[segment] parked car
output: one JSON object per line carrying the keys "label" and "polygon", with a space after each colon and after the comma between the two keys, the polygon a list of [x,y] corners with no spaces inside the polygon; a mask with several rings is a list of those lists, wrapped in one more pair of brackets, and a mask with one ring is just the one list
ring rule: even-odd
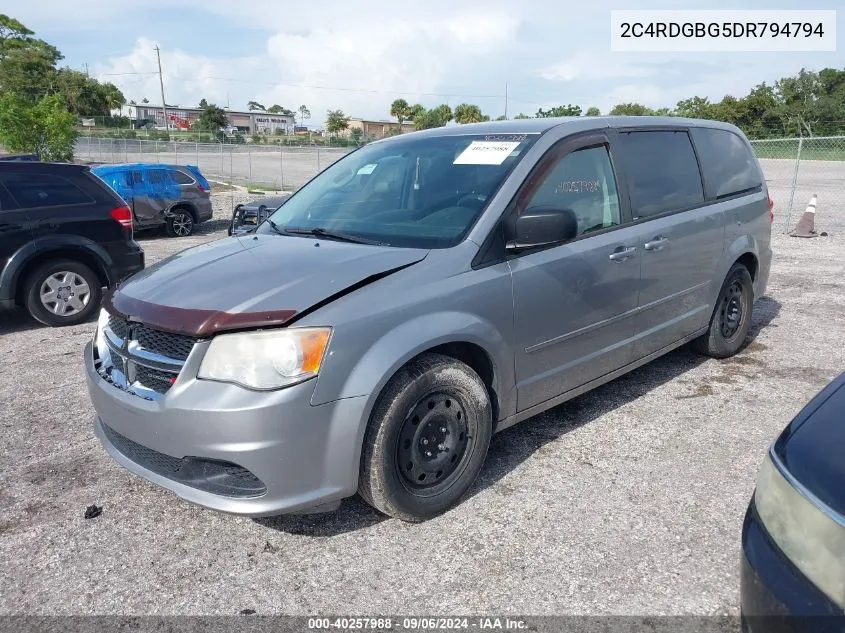
{"label": "parked car", "polygon": [[175,165],[134,163],[136,164],[103,165],[93,168],[93,172],[116,191],[131,206],[135,229],[140,230],[165,227],[168,235],[176,237],[185,237],[192,233],[196,225],[212,218],[213,211],[210,196],[211,186],[196,166],[189,165],[181,166]]}
{"label": "parked car", "polygon": [[774,630],[841,631],[845,615],[845,464],[842,457],[845,440],[845,378],[844,372],[812,399],[791,422],[770,448],[760,471],[756,488],[746,514],[742,533],[741,586],[741,604],[745,629],[753,632]]}
{"label": "parked car", "polygon": [[77,324],[91,317],[100,307],[103,287],[110,287],[144,267],[144,252],[132,237],[131,212],[124,201],[100,180],[92,176],[88,167],[80,165],[21,161],[0,162],[0,308],[25,307],[35,320],[47,325],[56,326]]}
{"label": "parked car", "polygon": [[229,235],[246,233],[252,231],[272,213],[276,211],[288,198],[290,194],[282,196],[261,198],[247,203],[236,205],[233,211],[233,216],[228,229]]}
{"label": "parked car", "polygon": [[728,124],[675,118],[589,117],[504,121],[428,130],[377,141],[346,155],[302,187],[253,232],[197,247],[136,275],[105,300],[94,341],[85,350],[86,377],[97,417],[95,430],[107,451],[127,468],[205,507],[253,516],[332,508],[356,492],[382,512],[410,521],[424,520],[450,508],[471,487],[485,459],[492,434],[585,392],[692,340],[704,354],[723,358],[739,351],[750,327],[753,301],[765,292],[771,261],[771,202],[759,164],[741,130]]}

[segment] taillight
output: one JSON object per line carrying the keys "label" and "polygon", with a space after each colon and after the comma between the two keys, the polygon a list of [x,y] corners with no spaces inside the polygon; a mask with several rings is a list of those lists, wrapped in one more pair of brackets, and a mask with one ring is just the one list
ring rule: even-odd
{"label": "taillight", "polygon": [[131,209],[125,205],[112,209],[109,213],[112,219],[113,219],[122,225],[125,229],[130,230],[132,229],[132,216]]}
{"label": "taillight", "polygon": [[768,198],[768,207],[770,219],[770,223],[773,223],[774,219],[774,214],[773,212],[774,202],[770,195]]}
{"label": "taillight", "polygon": [[197,182],[197,184],[196,185],[198,190],[205,193],[209,192],[209,189],[203,186],[201,183]]}

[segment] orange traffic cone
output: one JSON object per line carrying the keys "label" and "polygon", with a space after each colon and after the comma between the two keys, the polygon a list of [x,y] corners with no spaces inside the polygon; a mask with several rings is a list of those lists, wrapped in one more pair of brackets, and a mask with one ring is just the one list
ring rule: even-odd
{"label": "orange traffic cone", "polygon": [[802,237],[809,238],[818,236],[814,226],[815,215],[817,199],[817,195],[814,193],[805,211],[799,220],[794,230],[790,235],[794,237]]}

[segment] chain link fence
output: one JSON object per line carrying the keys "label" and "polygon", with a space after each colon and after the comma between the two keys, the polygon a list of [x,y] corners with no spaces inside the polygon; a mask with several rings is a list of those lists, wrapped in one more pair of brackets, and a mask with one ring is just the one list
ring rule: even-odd
{"label": "chain link fence", "polygon": [[[352,149],[315,146],[280,146],[211,143],[83,136],[76,141],[75,159],[95,163],[155,162],[197,165],[208,178],[250,187],[280,190],[295,190]],[[818,195],[816,225],[818,231],[845,230],[845,136],[755,140],[751,143],[762,165],[772,199],[779,229],[786,233],[791,231],[813,195]]]}
{"label": "chain link fence", "polygon": [[75,150],[75,159],[95,163],[163,163],[196,165],[208,178],[249,187],[279,190],[295,190],[352,149],[346,148],[335,148],[315,146],[304,146],[300,147],[165,141],[85,136],[77,139]]}
{"label": "chain link fence", "polygon": [[779,229],[786,233],[791,232],[813,195],[818,196],[815,226],[817,231],[845,230],[845,136],[755,140],[751,143],[761,163],[775,207],[775,217]]}

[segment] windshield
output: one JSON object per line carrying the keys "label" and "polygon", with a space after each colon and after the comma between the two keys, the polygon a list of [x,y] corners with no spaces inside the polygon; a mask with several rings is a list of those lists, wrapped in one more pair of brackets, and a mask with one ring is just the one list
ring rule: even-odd
{"label": "windshield", "polygon": [[454,245],[464,237],[509,173],[537,136],[526,134],[414,136],[368,145],[342,158],[302,188],[269,217],[271,221],[259,227],[261,233],[285,232],[296,229],[298,234],[308,234],[313,228],[328,234],[338,234],[393,246],[424,248],[444,248]]}

